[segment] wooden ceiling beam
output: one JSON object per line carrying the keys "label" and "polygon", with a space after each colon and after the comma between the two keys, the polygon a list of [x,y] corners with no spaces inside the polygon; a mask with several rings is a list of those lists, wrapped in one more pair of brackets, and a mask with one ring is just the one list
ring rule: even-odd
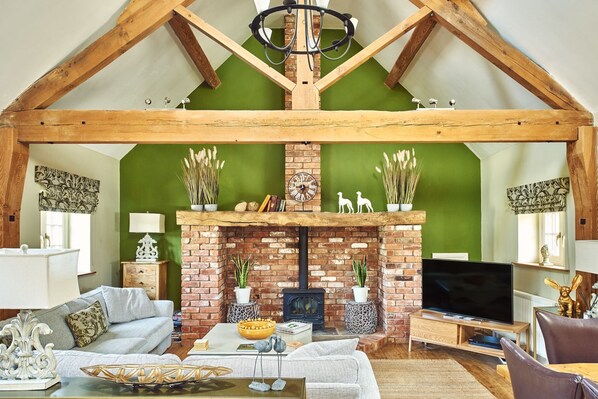
{"label": "wooden ceiling beam", "polygon": [[416,26],[411,36],[396,61],[384,83],[389,88],[394,88],[409,66],[422,46],[433,30],[436,25],[436,19],[429,17]]}
{"label": "wooden ceiling beam", "polygon": [[187,21],[191,25],[239,58],[255,70],[263,75],[282,88],[288,91],[292,91],[296,84],[271,67],[230,38],[209,24],[201,18],[183,6],[178,6],[174,11]]}
{"label": "wooden ceiling beam", "polygon": [[188,5],[194,0],[183,0],[141,1],[137,0],[134,11],[112,29],[76,55],[55,68],[34,83],[6,108],[7,111],[16,111],[41,108],[46,108],[88,79],[166,22],[172,18],[174,8],[179,5]]}
{"label": "wooden ceiling beam", "polygon": [[492,110],[482,111],[456,110],[387,112],[381,111],[196,111],[170,110],[124,111],[82,111],[34,110],[5,114],[4,118],[0,118],[0,127],[13,127],[19,129],[19,141],[23,143],[137,143],[152,144],[175,143],[294,143],[307,141],[317,143],[387,143],[418,142],[422,143],[475,142],[514,142],[577,141],[578,126],[592,126],[592,114],[588,112],[557,110]]}
{"label": "wooden ceiling beam", "polygon": [[422,8],[374,41],[342,64],[315,83],[315,87],[322,92],[363,64],[406,33],[412,29],[423,20],[429,17],[432,12],[424,6]]}
{"label": "wooden ceiling beam", "polygon": [[584,107],[579,103],[557,82],[543,69],[489,28],[484,18],[476,9],[470,0],[410,0],[416,5],[433,11],[435,17],[440,24],[473,49],[551,107],[557,109],[563,109],[585,111]]}
{"label": "wooden ceiling beam", "polygon": [[217,74],[196,38],[187,22],[179,15],[177,14],[168,22],[176,35],[207,84],[214,89],[218,87],[221,83],[221,82]]}

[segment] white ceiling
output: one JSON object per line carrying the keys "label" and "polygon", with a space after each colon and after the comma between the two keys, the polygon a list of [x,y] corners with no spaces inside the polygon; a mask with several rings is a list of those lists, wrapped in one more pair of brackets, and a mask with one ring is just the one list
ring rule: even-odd
{"label": "white ceiling", "polygon": [[[127,0],[21,0],[0,2],[0,49],[3,55],[0,64],[0,109],[4,108],[38,78],[85,47],[113,27]],[[598,112],[598,34],[594,27],[598,4],[595,0],[577,0],[574,4],[560,0],[472,0],[480,11],[505,39],[545,69],[591,112]],[[162,27],[54,104],[51,109],[143,109],[146,97],[153,100],[152,107],[163,107],[162,98],[172,98],[171,108],[175,106],[203,81],[169,27]],[[436,97],[444,107],[450,98],[457,99],[457,107],[463,109],[545,109],[546,105],[441,27],[437,27],[401,80],[401,84],[414,95],[423,99]],[[417,10],[408,0],[332,0],[329,7],[354,14],[359,20],[356,39],[365,46]],[[255,14],[253,0],[197,0],[189,8],[240,44],[251,35],[247,26]],[[215,68],[221,65],[231,54],[196,31],[196,35]],[[376,60],[389,71],[407,40],[407,35],[377,55]],[[91,145],[89,147],[119,159],[133,146]],[[504,148],[504,144],[477,144],[469,146],[482,158]]]}

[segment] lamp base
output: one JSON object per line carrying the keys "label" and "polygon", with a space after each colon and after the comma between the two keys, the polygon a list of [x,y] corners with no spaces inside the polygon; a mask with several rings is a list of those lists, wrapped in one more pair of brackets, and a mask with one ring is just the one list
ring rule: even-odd
{"label": "lamp base", "polygon": [[140,244],[137,248],[136,253],[136,262],[155,262],[158,258],[158,249],[156,245],[156,240],[152,239],[150,235],[146,233],[146,235],[140,240],[137,242]]}
{"label": "lamp base", "polygon": [[43,390],[47,389],[56,384],[60,382],[60,378],[57,374],[57,376],[53,378],[39,379],[15,380],[0,380],[0,391],[12,391],[35,390]]}

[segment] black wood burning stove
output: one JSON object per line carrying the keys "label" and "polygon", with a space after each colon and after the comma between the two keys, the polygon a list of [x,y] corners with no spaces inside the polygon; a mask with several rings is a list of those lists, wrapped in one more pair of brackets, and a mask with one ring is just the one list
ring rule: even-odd
{"label": "black wood burning stove", "polygon": [[313,329],[324,329],[324,296],[325,290],[321,288],[308,289],[308,250],[307,246],[308,236],[308,227],[299,227],[299,288],[287,288],[283,289],[283,321],[295,320],[313,323]]}

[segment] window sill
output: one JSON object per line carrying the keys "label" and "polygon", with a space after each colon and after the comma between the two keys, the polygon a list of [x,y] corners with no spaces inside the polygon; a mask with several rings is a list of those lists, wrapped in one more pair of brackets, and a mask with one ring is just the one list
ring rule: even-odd
{"label": "window sill", "polygon": [[91,272],[79,273],[78,272],[78,277],[82,277],[94,275],[97,273],[94,271],[89,271]]}
{"label": "window sill", "polygon": [[517,262],[513,262],[514,265],[522,267],[539,269],[556,271],[559,272],[569,272],[569,268],[564,266],[554,265],[542,265],[538,263],[529,263]]}

